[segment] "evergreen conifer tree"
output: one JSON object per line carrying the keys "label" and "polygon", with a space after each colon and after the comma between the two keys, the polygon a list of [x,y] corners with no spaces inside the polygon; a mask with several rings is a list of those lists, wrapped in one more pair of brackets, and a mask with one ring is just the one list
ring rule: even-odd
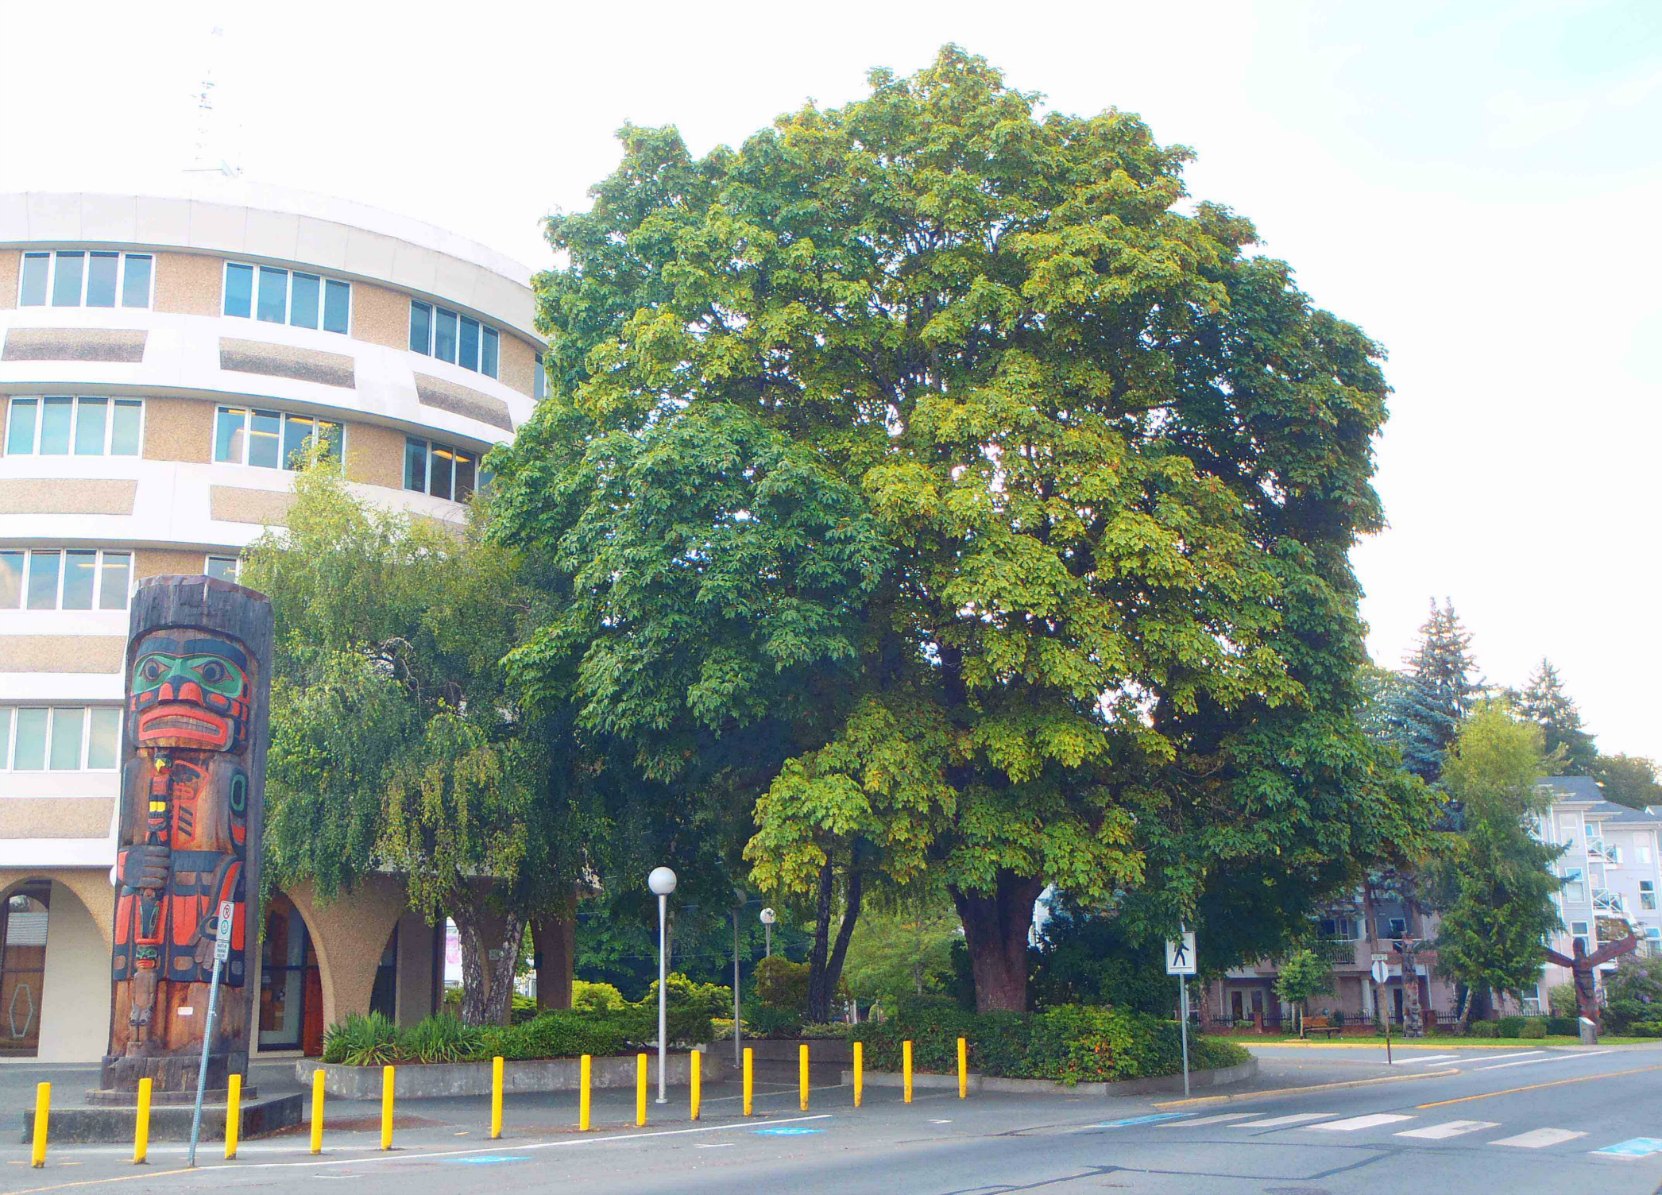
{"label": "evergreen conifer tree", "polygon": [[1420,628],[1418,646],[1409,658],[1400,683],[1390,687],[1386,702],[1383,728],[1400,749],[1405,767],[1433,785],[1440,779],[1445,755],[1457,736],[1461,724],[1483,692],[1482,681],[1474,676],[1476,666],[1470,651],[1470,637],[1448,599],[1440,609],[1433,598],[1427,620]]}
{"label": "evergreen conifer tree", "polygon": [[1544,658],[1515,702],[1515,710],[1519,716],[1542,727],[1549,767],[1563,775],[1596,775],[1599,758],[1592,735],[1583,728],[1581,716],[1573,699],[1567,694],[1560,676],[1549,660]]}

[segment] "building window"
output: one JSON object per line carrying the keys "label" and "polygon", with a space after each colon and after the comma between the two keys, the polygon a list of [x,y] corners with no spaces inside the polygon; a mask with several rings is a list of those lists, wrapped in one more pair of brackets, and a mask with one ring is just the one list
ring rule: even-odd
{"label": "building window", "polygon": [[281,412],[222,406],[216,410],[214,434],[214,458],[215,462],[242,464],[270,468],[296,469],[304,463],[306,452],[314,438],[326,445],[330,460],[343,461],[342,425],[335,422]]}
{"label": "building window", "polygon": [[112,455],[137,456],[141,444],[142,400],[95,397],[48,396],[11,399],[8,404],[5,449],[7,455]]}
{"label": "building window", "polygon": [[411,305],[409,346],[411,351],[428,355],[495,378],[499,371],[499,334],[496,329],[451,310],[412,300]]}
{"label": "building window", "polygon": [[1640,906],[1642,910],[1653,911],[1657,910],[1657,898],[1654,881],[1642,879],[1639,883],[1639,894]]}
{"label": "building window", "polygon": [[427,493],[441,498],[464,502],[476,489],[477,454],[423,439],[411,437],[406,439],[405,471],[405,489]]}
{"label": "building window", "polygon": [[1567,866],[1563,869],[1563,880],[1562,895],[1565,903],[1584,903],[1586,899],[1583,868]]}
{"label": "building window", "polygon": [[235,556],[217,555],[208,555],[205,560],[204,573],[207,577],[237,583],[241,559]]}
{"label": "building window", "polygon": [[1407,923],[1405,918],[1381,918],[1380,923],[1380,937],[1386,939],[1399,939],[1406,937]]}
{"label": "building window", "polygon": [[270,266],[228,262],[225,269],[223,311],[225,315],[346,334],[350,325],[351,286],[348,282],[303,271]]}
{"label": "building window", "polygon": [[44,550],[0,549],[0,609],[57,610],[125,610],[128,604],[132,568],[131,553],[88,549]]}
{"label": "building window", "polygon": [[54,706],[50,707],[0,706],[0,771],[56,771],[113,770],[118,766],[120,750],[120,707]]}
{"label": "building window", "polygon": [[1640,843],[1635,846],[1637,857],[1638,864],[1645,865],[1650,865],[1652,861],[1652,850],[1649,844]]}
{"label": "building window", "polygon": [[64,250],[58,251],[27,252],[22,257],[18,306],[99,307],[149,308],[152,302],[153,255],[103,251]]}
{"label": "building window", "polygon": [[543,354],[539,353],[535,355],[535,365],[533,379],[533,398],[539,401],[547,397],[547,373]]}

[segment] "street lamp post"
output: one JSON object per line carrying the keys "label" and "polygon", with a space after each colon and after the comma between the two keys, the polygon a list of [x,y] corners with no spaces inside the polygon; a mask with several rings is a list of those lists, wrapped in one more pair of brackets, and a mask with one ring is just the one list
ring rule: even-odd
{"label": "street lamp post", "polygon": [[776,920],[775,911],[770,907],[764,907],[760,913],[760,920],[764,927],[765,939],[765,957],[771,958],[771,929]]}
{"label": "street lamp post", "polygon": [[667,1005],[667,898],[676,889],[677,877],[673,870],[665,866],[654,868],[648,878],[649,889],[658,897],[659,911],[659,976],[658,1043],[658,1105],[666,1103]]}

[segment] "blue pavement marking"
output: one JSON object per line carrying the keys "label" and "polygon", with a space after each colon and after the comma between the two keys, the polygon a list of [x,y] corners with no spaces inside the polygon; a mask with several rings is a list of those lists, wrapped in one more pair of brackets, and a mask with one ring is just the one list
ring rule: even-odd
{"label": "blue pavement marking", "polygon": [[1638,1137],[1617,1143],[1592,1152],[1605,1155],[1641,1158],[1662,1152],[1662,1139],[1645,1137]]}
{"label": "blue pavement marking", "polygon": [[1191,1115],[1190,1113],[1164,1113],[1131,1117],[1085,1126],[1089,1128],[1115,1128],[1149,1124],[1178,1119]]}
{"label": "blue pavement marking", "polygon": [[818,1134],[824,1131],[823,1129],[789,1126],[776,1127],[755,1129],[753,1133],[760,1135],[790,1136]]}
{"label": "blue pavement marking", "polygon": [[444,1159],[447,1163],[454,1164],[483,1165],[514,1162],[530,1160],[528,1156],[522,1155],[480,1155],[476,1156]]}

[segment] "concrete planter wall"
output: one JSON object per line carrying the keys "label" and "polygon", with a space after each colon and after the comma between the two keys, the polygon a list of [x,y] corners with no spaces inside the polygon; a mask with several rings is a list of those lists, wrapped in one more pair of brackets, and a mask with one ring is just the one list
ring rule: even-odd
{"label": "concrete planter wall", "polygon": [[[1071,1086],[1052,1080],[991,1077],[972,1073],[968,1078],[969,1092],[1069,1094],[1100,1096],[1131,1096],[1183,1091],[1183,1078],[1179,1075],[1112,1082],[1079,1083]],[[1254,1058],[1244,1063],[1224,1068],[1190,1071],[1191,1089],[1202,1089],[1242,1082],[1255,1076],[1258,1071],[1258,1060]],[[914,1073],[913,1084],[915,1089],[958,1089],[956,1074]],[[904,1083],[900,1073],[868,1071],[863,1078],[866,1086],[899,1087]],[[844,1082],[852,1082],[852,1072],[844,1072]]]}
{"label": "concrete planter wall", "polygon": [[[823,1084],[839,1082],[842,1074],[852,1064],[852,1045],[847,1039],[813,1039],[744,1039],[742,1044],[753,1050],[757,1078],[770,1081],[795,1081],[799,1073],[799,1047],[805,1044],[810,1048],[810,1082]],[[731,1042],[727,1046],[727,1055],[731,1057]]]}
{"label": "concrete planter wall", "polygon": [[[403,1063],[396,1065],[394,1090],[399,1099],[413,1099],[484,1095],[491,1093],[492,1064],[487,1062],[433,1064]],[[504,1062],[504,1089],[506,1093],[572,1091],[578,1089],[580,1060],[572,1058]],[[326,1093],[345,1099],[374,1100],[381,1098],[382,1068],[319,1063],[309,1059],[296,1062],[296,1079],[309,1091],[313,1073],[322,1070]],[[633,1087],[636,1081],[636,1057],[632,1055],[592,1058],[591,1083],[593,1087]],[[731,1069],[730,1058],[724,1060],[719,1050],[702,1054],[701,1077],[704,1084],[723,1082]],[[690,1064],[687,1052],[671,1052],[666,1061],[666,1079],[669,1085],[685,1087],[689,1081]],[[649,1053],[648,1074],[655,1085],[657,1072],[656,1053]]]}

